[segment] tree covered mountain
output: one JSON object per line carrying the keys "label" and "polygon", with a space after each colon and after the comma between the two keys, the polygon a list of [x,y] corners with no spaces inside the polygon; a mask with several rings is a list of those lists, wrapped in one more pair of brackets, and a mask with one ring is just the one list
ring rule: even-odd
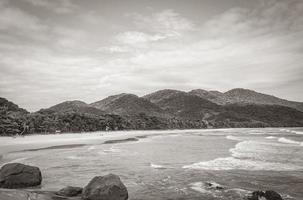
{"label": "tree covered mountain", "polygon": [[152,116],[165,117],[166,114],[161,108],[147,100],[143,98],[137,96],[133,94],[129,94],[123,93],[116,95],[110,96],[102,100],[95,102],[91,104],[90,105],[96,108],[104,111],[107,113],[109,113],[121,115],[137,115],[143,113],[149,116]]}
{"label": "tree covered mountain", "polygon": [[36,112],[30,113],[4,98],[0,98],[0,110],[1,114],[0,123],[0,135],[28,134],[35,133],[70,132],[82,132],[106,130],[136,130],[159,129],[211,128],[242,127],[268,127],[303,126],[303,112],[300,111],[301,102],[293,102],[281,99],[249,90],[241,89],[236,89],[223,93],[217,91],[195,90],[188,92],[165,89],[141,97],[131,94],[122,94],[110,96],[102,100],[90,104],[80,101],[69,101],[63,102],[46,109],[42,109]]}
{"label": "tree covered mountain", "polygon": [[68,113],[73,112],[83,114],[102,115],[106,113],[105,111],[98,109],[82,101],[75,100],[73,101],[66,101],[53,106],[47,109],[59,113]]}
{"label": "tree covered mountain", "polygon": [[199,89],[190,91],[189,94],[195,95],[213,102],[221,105],[230,104],[258,104],[273,105],[277,105],[289,107],[294,108],[300,111],[303,111],[303,104],[302,102],[298,102],[290,101],[283,99],[270,95],[264,94],[251,90],[239,88],[236,88],[223,93],[216,91],[208,91]]}
{"label": "tree covered mountain", "polygon": [[6,134],[9,135],[17,133],[22,132],[24,128],[23,129],[25,118],[28,113],[25,109],[19,108],[20,107],[12,102],[11,102],[4,98],[0,98],[0,135]]}

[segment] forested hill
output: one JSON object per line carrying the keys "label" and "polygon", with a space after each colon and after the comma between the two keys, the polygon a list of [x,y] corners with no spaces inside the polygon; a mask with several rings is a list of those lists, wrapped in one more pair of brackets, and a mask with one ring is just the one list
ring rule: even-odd
{"label": "forested hill", "polygon": [[205,128],[251,127],[288,127],[303,126],[303,112],[300,111],[302,102],[293,102],[281,99],[249,90],[239,89],[232,90],[225,93],[221,93],[217,91],[195,90],[188,92],[167,89],[158,91],[141,97],[131,94],[122,94],[110,96],[94,103],[88,104],[82,101],[68,101],[31,113],[4,98],[0,98],[0,135],[20,135],[36,133],[77,132],[85,132],[107,130],[135,130],[168,129]]}

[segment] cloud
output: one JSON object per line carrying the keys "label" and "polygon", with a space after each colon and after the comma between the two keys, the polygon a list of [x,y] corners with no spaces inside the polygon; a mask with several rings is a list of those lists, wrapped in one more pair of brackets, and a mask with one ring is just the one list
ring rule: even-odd
{"label": "cloud", "polygon": [[121,8],[118,15],[114,12],[105,12],[95,4],[88,4],[82,7],[71,1],[76,6],[71,10],[76,15],[62,15],[50,10],[61,1],[38,1],[27,0],[29,6],[17,6],[9,2],[0,4],[0,91],[1,95],[31,110],[47,107],[65,100],[78,99],[91,102],[119,92],[128,92],[142,95],[155,90],[167,88],[186,90],[197,88],[217,89],[222,91],[235,87],[244,87],[287,97],[302,98],[300,88],[303,84],[302,76],[303,30],[303,2],[295,0],[284,1],[276,0],[261,0],[248,6],[230,8],[202,20],[199,13],[190,14],[191,10],[182,9],[148,10],[156,12],[149,14],[123,14],[133,12],[132,8]]}
{"label": "cloud", "polygon": [[[184,40],[184,37],[180,37],[172,43],[162,39],[141,51],[136,52],[130,57],[123,60],[135,70],[143,72],[142,75],[146,74],[153,75],[150,81],[157,81],[158,85],[167,85],[167,80],[170,80],[169,73],[173,73],[173,79],[176,86],[180,87],[177,80],[183,80],[184,77],[191,80],[186,86],[197,86],[216,89],[220,88],[224,90],[235,87],[245,87],[258,90],[265,90],[270,85],[275,85],[284,81],[297,80],[302,73],[302,68],[300,63],[302,62],[303,42],[299,38],[303,38],[303,32],[301,16],[303,12],[302,2],[298,1],[284,2],[286,1],[262,1],[263,3],[252,8],[245,8],[237,7],[229,10],[212,18],[191,32],[192,41]],[[166,16],[176,16],[180,17],[180,15],[163,14],[164,17],[137,17],[141,23],[139,27],[149,26],[147,27],[153,27],[147,30],[151,31],[157,26],[167,27],[166,33],[170,32],[169,30],[192,30],[193,26],[179,26],[179,23],[161,23]],[[161,73],[168,75],[166,81],[157,79]],[[147,39],[139,40],[144,42],[151,41]],[[159,16],[157,13],[152,16]],[[184,41],[188,42],[184,46]]]}
{"label": "cloud", "polygon": [[140,14],[136,13],[126,15],[131,18],[132,18],[133,22],[139,30],[145,30],[143,31],[128,31],[121,33],[117,34],[115,38],[119,42],[125,44],[133,45],[146,43],[159,41],[172,38],[177,38],[181,36],[184,32],[188,31],[193,30],[193,23],[179,14],[174,11],[169,9],[170,10],[166,10],[156,13],[155,13],[150,16],[144,16]]}
{"label": "cloud", "polygon": [[56,13],[61,14],[69,14],[80,8],[71,0],[33,0],[24,0],[28,3],[34,6],[47,9]]}
{"label": "cloud", "polygon": [[178,35],[182,33],[184,31],[189,31],[194,29],[194,24],[190,20],[183,17],[178,13],[171,9],[167,9],[160,12],[155,13],[150,16],[146,16],[136,13],[130,14],[129,16],[133,18],[134,22],[137,26],[138,28],[142,28],[146,30],[150,30],[152,32],[159,32],[165,35]]}
{"label": "cloud", "polygon": [[45,25],[41,24],[38,18],[30,14],[25,12],[18,8],[9,7],[8,5],[0,5],[0,13],[1,11],[0,20],[0,30],[15,29],[25,31],[36,31],[45,30]]}
{"label": "cloud", "polygon": [[158,34],[152,35],[141,32],[131,31],[126,31],[128,32],[121,33],[116,36],[117,41],[126,44],[132,44],[143,43],[157,41],[162,40],[166,38],[166,36],[163,36]]}

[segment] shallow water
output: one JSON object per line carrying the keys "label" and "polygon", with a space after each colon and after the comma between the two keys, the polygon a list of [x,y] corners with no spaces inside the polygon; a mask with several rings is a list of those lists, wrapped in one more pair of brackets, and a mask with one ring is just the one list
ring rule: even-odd
{"label": "shallow water", "polygon": [[[57,190],[67,185],[80,186],[85,186],[92,177],[112,173],[119,175],[129,190],[130,199],[227,199],[234,200],[241,199],[251,191],[271,189],[281,193],[285,199],[303,199],[303,128],[290,128],[284,129],[272,128],[264,129],[225,129],[169,131],[137,131],[110,133],[99,132],[91,134],[70,134],[39,136],[30,136],[16,139],[8,138],[0,138],[0,154],[2,154],[1,165],[8,162],[19,162],[32,165],[39,166],[43,175],[43,181],[41,189],[50,190]],[[207,186],[206,182],[214,182],[223,186],[224,190],[215,190]]]}

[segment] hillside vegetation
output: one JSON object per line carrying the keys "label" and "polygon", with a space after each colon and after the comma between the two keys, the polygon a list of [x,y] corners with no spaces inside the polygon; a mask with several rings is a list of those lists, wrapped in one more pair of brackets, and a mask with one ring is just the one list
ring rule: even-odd
{"label": "hillside vegetation", "polygon": [[0,135],[20,135],[38,133],[73,132],[84,132],[110,130],[139,130],[162,129],[212,128],[245,127],[292,127],[303,126],[303,112],[301,112],[301,102],[292,102],[268,95],[255,92],[250,90],[240,89],[234,89],[224,93],[216,91],[208,91],[199,89],[187,92],[165,89],[141,97],[131,94],[122,94],[110,96],[102,100],[89,104],[78,100],[63,102],[46,109],[42,109],[36,112],[30,113],[4,98],[0,98]]}

